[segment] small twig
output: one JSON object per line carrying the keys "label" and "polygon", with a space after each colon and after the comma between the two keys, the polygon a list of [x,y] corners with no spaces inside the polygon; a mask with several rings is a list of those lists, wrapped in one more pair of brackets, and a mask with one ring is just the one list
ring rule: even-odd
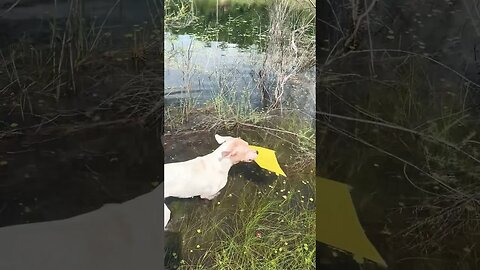
{"label": "small twig", "polygon": [[109,10],[100,27],[98,32],[91,46],[89,51],[92,52],[95,47],[98,41],[103,28],[110,16],[113,11],[120,1],[121,0],[117,0],[114,4]]}
{"label": "small twig", "polygon": [[252,124],[237,122],[237,124],[245,126],[257,128],[276,132],[283,133],[295,136],[295,137],[302,138],[307,140],[311,140],[311,138],[309,138],[300,134],[299,134],[285,130],[272,128],[267,127],[263,126],[260,126]]}
{"label": "small twig", "polygon": [[13,151],[9,151],[5,153],[7,154],[13,155],[17,154],[21,154],[35,151],[35,149],[25,149],[27,150]]}
{"label": "small twig", "polygon": [[345,43],[345,45],[348,45],[354,39],[358,32],[361,25],[362,20],[365,18],[374,7],[376,3],[379,0],[373,0],[369,7],[366,9],[364,13],[360,15],[355,23],[355,27],[353,32],[352,33],[347,39]]}
{"label": "small twig", "polygon": [[403,171],[405,178],[409,183],[417,189],[428,194],[434,195],[437,196],[441,194],[431,192],[422,188],[418,186],[411,180],[406,171],[407,165],[408,164],[404,164]]}
{"label": "small twig", "polygon": [[14,3],[6,10],[1,14],[0,13],[0,18],[4,16],[5,14],[9,12],[18,5],[21,1],[22,0],[18,0]]}
{"label": "small twig", "polygon": [[329,5],[333,15],[337,24],[337,28],[341,33],[344,38],[345,36],[345,35],[343,31],[339,20],[332,5],[330,0],[327,0],[327,2]]}
{"label": "small twig", "polygon": [[[369,40],[370,49],[373,49],[373,43],[371,34],[370,23],[370,18],[368,12],[367,14],[367,29]],[[371,69],[372,75],[375,75],[374,59],[374,55],[372,51],[370,54]],[[367,0],[364,0],[364,5],[367,6]]]}
{"label": "small twig", "polygon": [[111,192],[107,189],[105,185],[98,179],[98,177],[100,174],[92,169],[87,165],[89,164],[85,164],[85,166],[93,175],[92,179],[96,181],[101,188],[108,196],[112,196]]}

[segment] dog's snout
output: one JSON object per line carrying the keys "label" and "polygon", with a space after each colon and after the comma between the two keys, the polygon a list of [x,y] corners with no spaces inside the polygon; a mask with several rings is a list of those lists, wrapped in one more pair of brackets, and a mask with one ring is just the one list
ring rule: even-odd
{"label": "dog's snout", "polygon": [[258,150],[255,150],[255,152],[258,156]]}

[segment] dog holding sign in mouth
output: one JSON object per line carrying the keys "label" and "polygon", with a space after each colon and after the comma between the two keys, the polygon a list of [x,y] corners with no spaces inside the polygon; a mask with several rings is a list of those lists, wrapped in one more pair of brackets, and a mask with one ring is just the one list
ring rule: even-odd
{"label": "dog holding sign in mouth", "polygon": [[[172,197],[183,198],[190,198],[196,196],[200,196],[200,198],[211,200],[217,196],[227,183],[228,173],[231,167],[236,164],[242,162],[252,162],[258,155],[258,151],[251,149],[248,143],[241,139],[228,136],[222,136],[215,134],[215,139],[221,145],[215,150],[209,154],[192,159],[187,161],[165,164],[164,169],[164,198]],[[171,212],[164,203],[164,228],[170,219]]]}

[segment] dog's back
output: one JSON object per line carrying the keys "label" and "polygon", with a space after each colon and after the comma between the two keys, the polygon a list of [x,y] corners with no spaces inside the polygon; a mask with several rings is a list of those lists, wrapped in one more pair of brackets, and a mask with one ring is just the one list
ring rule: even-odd
{"label": "dog's back", "polygon": [[203,189],[208,189],[211,183],[215,181],[218,177],[216,171],[212,169],[212,164],[208,165],[208,158],[204,157],[198,157],[194,159],[182,162],[165,164],[164,176],[165,190],[164,194],[165,198],[172,196],[180,198],[187,198],[199,195],[206,191]]}

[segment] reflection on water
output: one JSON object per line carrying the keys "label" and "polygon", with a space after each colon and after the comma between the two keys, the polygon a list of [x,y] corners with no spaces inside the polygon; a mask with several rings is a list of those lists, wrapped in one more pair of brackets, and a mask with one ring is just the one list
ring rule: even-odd
{"label": "reflection on water", "polygon": [[[267,35],[268,19],[267,4],[263,1],[256,2],[254,1],[248,4],[242,4],[242,1],[215,1],[193,0],[196,19],[192,23],[178,27],[169,27],[168,31],[177,34],[190,34],[199,37],[205,41],[215,41],[233,44],[237,44],[240,49],[247,49],[254,44],[261,49],[264,49]],[[182,1],[172,1],[172,3],[180,2]],[[219,8],[217,10],[217,4],[219,4]]]}
{"label": "reflection on water", "polygon": [[[201,3],[197,3],[195,11],[198,19],[190,24],[179,28],[171,27],[166,29],[165,38],[165,95],[167,104],[174,103],[183,98],[192,98],[201,103],[212,98],[218,93],[224,93],[234,99],[247,99],[254,109],[262,107],[259,73],[265,58],[264,51],[268,27],[268,20],[266,4],[259,4],[243,5],[233,1],[228,4],[228,8],[219,10],[217,23],[215,3],[211,6]],[[315,99],[314,88],[314,70],[309,70],[296,76],[287,83],[285,93],[285,104],[292,108],[299,108],[313,115],[313,104]],[[265,85],[273,85],[274,81],[268,81]]]}
{"label": "reflection on water", "polygon": [[[238,45],[214,41],[210,42],[204,42],[192,35],[185,35],[174,36],[170,33],[165,33],[165,97],[168,103],[168,99],[176,99],[189,96],[194,98],[207,99],[213,96],[214,94],[223,90],[226,91],[242,92],[246,90],[255,89],[255,77],[253,72],[258,69],[258,63],[253,62],[261,59],[259,53],[253,48],[247,51],[239,50]],[[251,98],[252,102],[259,101],[259,92],[253,92]]]}

